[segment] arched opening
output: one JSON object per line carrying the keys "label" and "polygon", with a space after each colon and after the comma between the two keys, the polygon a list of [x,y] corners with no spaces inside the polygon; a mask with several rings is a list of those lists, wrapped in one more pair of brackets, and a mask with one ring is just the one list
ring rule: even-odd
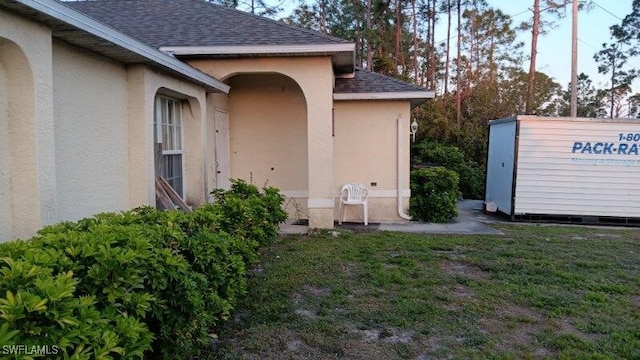
{"label": "arched opening", "polygon": [[18,237],[25,237],[31,234],[39,224],[39,214],[37,180],[36,136],[34,79],[28,60],[21,48],[16,43],[4,38],[0,38],[0,240],[6,240]]}
{"label": "arched opening", "polygon": [[[232,87],[228,99],[227,128],[216,118],[216,157],[218,173],[224,168],[224,160],[229,162],[230,178],[240,178],[259,186],[269,185],[279,188],[287,197],[302,198],[308,197],[308,151],[307,128],[307,103],[302,90],[296,81],[285,75],[274,73],[235,74],[225,81]],[[220,135],[221,131],[228,131],[228,144],[220,140],[225,134]],[[218,187],[224,182],[218,177]]]}

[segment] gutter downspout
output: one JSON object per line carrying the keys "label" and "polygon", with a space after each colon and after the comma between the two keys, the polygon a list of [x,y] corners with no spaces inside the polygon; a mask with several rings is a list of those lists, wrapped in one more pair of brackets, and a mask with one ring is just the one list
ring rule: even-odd
{"label": "gutter downspout", "polygon": [[403,144],[402,140],[404,132],[403,119],[398,115],[397,122],[397,195],[398,215],[403,219],[407,220],[411,220],[411,216],[410,216],[404,212],[404,208],[402,202],[402,156]]}

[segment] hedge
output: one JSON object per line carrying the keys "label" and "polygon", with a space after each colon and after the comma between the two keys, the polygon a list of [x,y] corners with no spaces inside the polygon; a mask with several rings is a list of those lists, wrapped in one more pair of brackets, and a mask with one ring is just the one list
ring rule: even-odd
{"label": "hedge", "polygon": [[484,167],[469,159],[456,147],[444,145],[433,141],[425,140],[412,146],[412,152],[414,155],[411,162],[415,164],[426,163],[436,166],[441,166],[454,171],[459,174],[459,189],[465,199],[482,199],[484,196],[484,177],[485,171]]}
{"label": "hedge", "polygon": [[455,218],[458,214],[457,207],[457,202],[460,195],[458,182],[459,178],[457,172],[438,166],[434,167],[412,171],[410,181],[411,195],[409,206],[409,214],[416,220],[441,223],[448,222]]}
{"label": "hedge", "polygon": [[[257,260],[257,248],[277,235],[278,224],[287,218],[281,206],[285,198],[274,188],[259,189],[242,181],[234,180],[230,191],[215,191],[216,203],[204,205],[193,212],[161,211],[146,207],[120,213],[105,213],[75,222],[65,222],[43,228],[34,238],[26,241],[14,241],[0,245],[0,345],[4,356],[11,345],[25,345],[26,349],[46,350],[60,358],[87,359],[139,359],[144,358],[187,359],[208,346],[215,327],[229,317],[238,300],[246,291],[248,267]],[[10,354],[8,358],[25,358],[24,351],[22,355]]]}

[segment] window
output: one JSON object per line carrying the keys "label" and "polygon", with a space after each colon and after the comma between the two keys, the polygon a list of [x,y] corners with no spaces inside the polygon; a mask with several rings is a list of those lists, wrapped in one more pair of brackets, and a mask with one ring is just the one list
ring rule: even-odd
{"label": "window", "polygon": [[181,112],[181,101],[162,96],[158,96],[156,99],[155,118],[154,123],[155,128],[156,158],[156,170],[157,174],[165,178],[180,196],[184,198],[183,163],[182,129]]}

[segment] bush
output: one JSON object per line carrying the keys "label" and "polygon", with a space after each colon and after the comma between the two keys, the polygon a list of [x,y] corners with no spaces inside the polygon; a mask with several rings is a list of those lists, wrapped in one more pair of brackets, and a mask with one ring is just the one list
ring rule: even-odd
{"label": "bush", "polygon": [[484,168],[473,161],[465,158],[465,156],[457,147],[444,145],[439,143],[425,140],[413,146],[412,150],[414,154],[412,161],[415,164],[426,163],[432,165],[445,167],[458,173],[459,177],[459,189],[464,198],[473,199],[482,199],[484,196],[484,176],[485,172]]}
{"label": "bush", "polygon": [[215,199],[216,203],[221,209],[223,215],[221,226],[227,232],[246,239],[255,239],[260,245],[277,235],[278,225],[286,220],[288,215],[282,208],[285,198],[275,187],[265,187],[261,193],[256,186],[248,184],[241,179],[232,180],[231,190],[227,191],[217,189],[211,192]]}
{"label": "bush", "polygon": [[416,170],[411,172],[411,196],[410,201],[409,214],[416,220],[441,223],[450,221],[457,216],[457,203],[459,196],[459,178],[457,173],[442,167],[434,167],[432,168]]}
{"label": "bush", "polygon": [[[148,257],[146,250],[137,248],[145,240],[133,241],[131,247],[121,249],[107,244],[123,235],[124,230],[117,234],[111,233],[110,229],[98,232],[94,235],[71,232],[56,234],[26,242],[20,241],[4,244],[0,248],[2,259],[0,266],[0,316],[5,321],[0,330],[0,343],[8,345],[47,346],[51,352],[79,359],[102,358],[142,358],[143,352],[150,349],[152,335],[148,328],[141,320],[149,309],[150,304],[155,300],[151,294],[134,290],[124,293],[123,289],[136,289],[141,283],[144,269],[138,267],[139,260]],[[96,283],[109,284],[101,287],[91,287]],[[112,274],[106,274],[105,267],[112,269]],[[116,266],[107,263],[111,261],[123,266]],[[15,358],[25,358],[23,353]]]}
{"label": "bush", "polygon": [[203,206],[190,213],[175,211],[159,211],[146,206],[118,214],[106,213],[75,222],[65,222],[43,228],[36,237],[28,241],[17,241],[0,245],[0,315],[5,321],[0,328],[0,344],[59,345],[60,357],[70,357],[75,354],[78,359],[101,358],[143,358],[185,359],[195,355],[202,348],[210,345],[210,332],[222,321],[229,317],[238,300],[246,291],[248,265],[257,259],[257,247],[277,234],[278,223],[287,218],[281,207],[284,197],[271,187],[262,193],[254,186],[234,181],[234,186],[229,192],[217,192],[220,202]]}

